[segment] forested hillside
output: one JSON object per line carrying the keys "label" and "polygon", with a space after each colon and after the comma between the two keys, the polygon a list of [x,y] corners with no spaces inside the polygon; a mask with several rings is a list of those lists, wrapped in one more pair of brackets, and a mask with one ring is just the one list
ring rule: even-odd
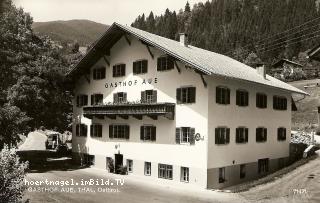
{"label": "forested hillside", "polygon": [[132,24],[132,26],[163,36],[173,39],[177,39],[180,32],[188,33],[190,44],[199,47],[231,56],[241,61],[245,60],[249,53],[253,52],[257,54],[265,63],[270,64],[277,59],[285,57],[290,59],[298,56],[300,52],[304,52],[319,43],[320,32],[319,3],[315,0],[212,0],[205,3],[200,3],[196,4],[192,7],[187,3],[184,8],[177,13],[169,8],[159,16],[155,16],[152,12],[148,15],[143,14],[137,17]]}

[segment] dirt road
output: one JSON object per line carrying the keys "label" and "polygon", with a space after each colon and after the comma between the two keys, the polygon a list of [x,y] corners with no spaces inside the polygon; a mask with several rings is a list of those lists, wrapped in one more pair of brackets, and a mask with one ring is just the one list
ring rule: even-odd
{"label": "dirt road", "polygon": [[279,202],[302,203],[319,203],[320,201],[320,151],[319,149],[317,158],[304,165],[299,167],[276,181],[261,185],[251,189],[249,191],[240,193],[241,196],[248,200],[255,202],[270,202],[274,203]]}

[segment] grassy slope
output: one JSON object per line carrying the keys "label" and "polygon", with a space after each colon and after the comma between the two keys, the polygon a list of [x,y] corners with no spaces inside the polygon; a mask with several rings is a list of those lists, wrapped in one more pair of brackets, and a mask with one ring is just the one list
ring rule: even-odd
{"label": "grassy slope", "polygon": [[33,28],[35,32],[41,35],[47,35],[54,40],[57,41],[69,43],[73,43],[77,41],[81,46],[86,46],[90,44],[96,40],[106,31],[109,26],[91,21],[87,20],[71,20],[67,21],[62,21],[40,22],[33,22]]}
{"label": "grassy slope", "polygon": [[294,97],[293,97],[295,101],[302,99],[301,101],[296,102],[296,103],[298,110],[298,111],[292,113],[292,128],[296,130],[297,128],[310,130],[311,126],[316,127],[316,126],[318,122],[317,117],[317,113],[316,111],[318,106],[320,106],[320,86],[311,87],[305,89],[304,86],[309,85],[316,85],[317,83],[320,85],[320,79],[314,79],[312,80],[307,80],[291,82],[290,84],[309,93],[310,95],[311,96],[307,96],[303,99],[302,100],[303,97],[299,95],[300,96],[294,95]]}

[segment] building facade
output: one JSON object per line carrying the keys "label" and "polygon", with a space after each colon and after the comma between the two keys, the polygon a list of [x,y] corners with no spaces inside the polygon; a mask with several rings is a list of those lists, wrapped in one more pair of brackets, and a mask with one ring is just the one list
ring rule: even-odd
{"label": "building facade", "polygon": [[129,175],[145,176],[151,180],[160,178],[169,185],[172,181],[195,185],[204,188],[221,188],[253,179],[267,174],[284,166],[289,156],[289,147],[291,124],[291,93],[304,94],[304,92],[266,75],[264,70],[255,70],[230,58],[188,45],[186,35],[181,36],[180,43],[133,28],[114,23],[73,70],[69,74],[75,83],[73,117],[73,157],[79,163],[88,163],[107,172],[119,173],[125,165]]}

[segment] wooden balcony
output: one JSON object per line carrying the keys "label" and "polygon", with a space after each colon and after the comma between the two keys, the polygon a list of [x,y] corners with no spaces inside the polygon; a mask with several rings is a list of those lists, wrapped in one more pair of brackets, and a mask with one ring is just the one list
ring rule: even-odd
{"label": "wooden balcony", "polygon": [[109,104],[100,105],[85,107],[83,109],[83,115],[88,118],[92,119],[93,117],[97,117],[102,119],[106,117],[112,119],[116,119],[117,115],[118,116],[124,119],[128,119],[130,115],[131,116],[137,119],[142,120],[143,116],[147,116],[157,121],[158,116],[163,116],[170,120],[174,120],[175,110],[175,103],[111,103]]}

